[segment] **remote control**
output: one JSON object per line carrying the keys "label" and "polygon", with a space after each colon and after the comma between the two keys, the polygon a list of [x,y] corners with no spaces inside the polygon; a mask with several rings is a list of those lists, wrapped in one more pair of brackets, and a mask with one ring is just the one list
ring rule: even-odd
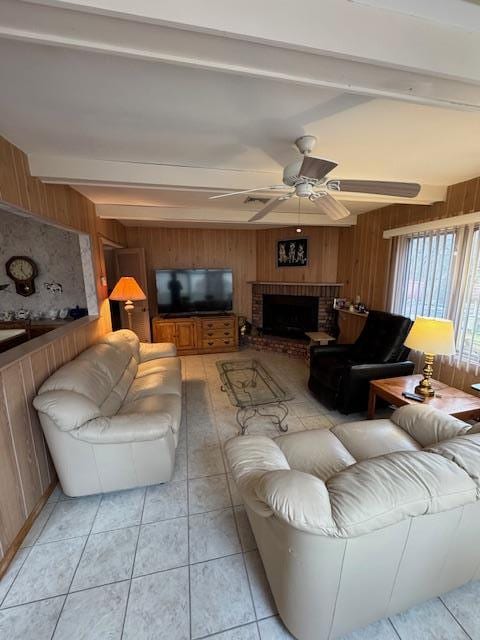
{"label": "remote control", "polygon": [[425,397],[421,395],[414,393],[407,392],[403,392],[402,394],[405,398],[413,400],[420,402],[424,402],[425,401]]}

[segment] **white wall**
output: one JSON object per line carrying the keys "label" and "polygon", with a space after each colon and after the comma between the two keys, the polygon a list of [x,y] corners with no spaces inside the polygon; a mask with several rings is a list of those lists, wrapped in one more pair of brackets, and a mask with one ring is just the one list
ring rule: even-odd
{"label": "white wall", "polygon": [[[60,229],[47,224],[38,222],[31,218],[20,216],[0,210],[0,285],[8,284],[7,289],[0,291],[0,311],[17,310],[21,308],[44,312],[52,308],[58,309],[78,306],[86,308],[86,300],[84,279],[78,234]],[[14,282],[7,276],[5,266],[8,259],[16,255],[22,255],[32,258],[37,265],[39,274],[35,280],[36,292],[26,298],[16,293]],[[62,285],[63,293],[53,293],[46,289],[46,283],[58,283]]]}

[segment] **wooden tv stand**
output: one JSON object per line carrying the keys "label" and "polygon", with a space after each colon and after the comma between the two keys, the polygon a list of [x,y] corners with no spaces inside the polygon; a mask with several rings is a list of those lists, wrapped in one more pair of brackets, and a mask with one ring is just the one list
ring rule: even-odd
{"label": "wooden tv stand", "polygon": [[191,355],[196,354],[229,352],[238,350],[238,328],[237,317],[233,314],[223,314],[225,315],[185,316],[172,317],[164,316],[155,316],[152,320],[152,328],[153,342],[171,342],[175,344],[179,355]]}

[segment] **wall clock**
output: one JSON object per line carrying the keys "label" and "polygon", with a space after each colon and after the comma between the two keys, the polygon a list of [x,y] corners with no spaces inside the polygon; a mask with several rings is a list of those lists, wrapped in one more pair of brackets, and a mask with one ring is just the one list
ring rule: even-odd
{"label": "wall clock", "polygon": [[14,281],[17,293],[25,297],[32,295],[35,291],[34,279],[38,274],[38,269],[36,263],[31,259],[25,256],[13,256],[6,262],[6,271],[8,276]]}

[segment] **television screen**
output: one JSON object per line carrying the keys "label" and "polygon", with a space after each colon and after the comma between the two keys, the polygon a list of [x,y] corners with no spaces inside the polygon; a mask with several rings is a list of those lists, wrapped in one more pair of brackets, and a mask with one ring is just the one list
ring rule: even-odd
{"label": "television screen", "polygon": [[232,311],[233,280],[231,269],[205,269],[169,270],[156,270],[155,274],[156,278],[158,313],[186,313],[219,312]]}

